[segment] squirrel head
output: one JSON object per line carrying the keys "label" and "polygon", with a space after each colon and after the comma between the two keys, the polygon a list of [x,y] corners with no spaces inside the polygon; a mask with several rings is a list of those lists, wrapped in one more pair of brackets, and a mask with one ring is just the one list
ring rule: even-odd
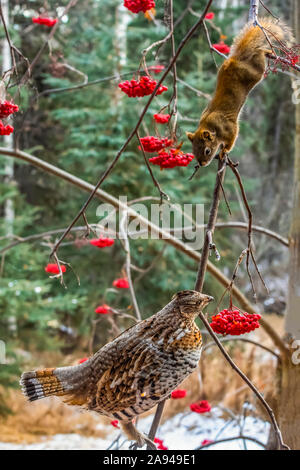
{"label": "squirrel head", "polygon": [[192,143],[193,147],[193,153],[201,166],[208,166],[209,164],[214,158],[218,150],[220,143],[217,138],[216,133],[209,130],[198,130],[194,133],[188,132],[186,134],[189,139]]}

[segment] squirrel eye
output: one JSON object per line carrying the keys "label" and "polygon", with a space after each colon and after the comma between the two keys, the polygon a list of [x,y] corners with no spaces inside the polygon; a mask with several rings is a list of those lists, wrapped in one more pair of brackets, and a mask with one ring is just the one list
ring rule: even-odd
{"label": "squirrel eye", "polygon": [[210,155],[211,151],[211,149],[209,148],[205,148],[205,154],[206,156]]}

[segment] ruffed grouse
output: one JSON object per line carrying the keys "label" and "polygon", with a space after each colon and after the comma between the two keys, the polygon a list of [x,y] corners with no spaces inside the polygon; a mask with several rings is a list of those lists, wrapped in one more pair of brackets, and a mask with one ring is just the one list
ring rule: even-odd
{"label": "ruffed grouse", "polygon": [[146,442],[151,448],[155,448],[154,444],[136,429],[133,423],[134,418],[153,407],[168,396],[197,366],[199,362],[202,342],[201,333],[194,321],[201,311],[213,298],[192,290],[187,290],[176,293],[172,299],[161,311],[129,328],[111,342],[100,349],[89,359],[80,365],[75,366],[45,369],[23,373],[20,381],[24,394],[32,401],[53,395],[61,396],[63,401],[71,405],[76,405],[119,420],[123,430],[129,439],[134,440],[141,446]]}

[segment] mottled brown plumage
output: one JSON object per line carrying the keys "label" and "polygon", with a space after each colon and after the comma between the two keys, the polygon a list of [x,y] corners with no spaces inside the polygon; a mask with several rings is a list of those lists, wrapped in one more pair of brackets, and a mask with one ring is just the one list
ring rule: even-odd
{"label": "mottled brown plumage", "polygon": [[132,422],[135,417],[148,410],[164,399],[197,367],[200,356],[202,341],[200,331],[194,321],[204,307],[211,301],[212,297],[193,291],[180,291],[161,311],[128,329],[93,355],[89,360],[78,366],[47,369],[24,373],[21,378],[22,390],[31,401],[52,395],[61,396],[66,403],[79,406],[119,420],[125,432],[130,439],[137,440],[139,445],[143,445],[145,441],[149,443],[148,439],[137,431]]}

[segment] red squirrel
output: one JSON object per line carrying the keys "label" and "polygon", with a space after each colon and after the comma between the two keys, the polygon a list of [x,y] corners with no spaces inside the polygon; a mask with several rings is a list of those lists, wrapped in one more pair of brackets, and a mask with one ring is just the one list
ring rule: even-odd
{"label": "red squirrel", "polygon": [[[221,158],[232,150],[238,135],[239,129],[238,121],[240,113],[249,93],[263,78],[266,66],[266,54],[272,53],[270,45],[262,29],[258,26],[248,23],[234,40],[229,56],[224,62],[218,71],[216,89],[214,95],[202,114],[198,128],[194,133],[186,132],[193,145],[193,152],[200,166],[207,166],[214,158],[218,151]],[[260,21],[271,41],[276,43],[275,40],[291,39],[290,30],[272,18],[265,18]]]}

